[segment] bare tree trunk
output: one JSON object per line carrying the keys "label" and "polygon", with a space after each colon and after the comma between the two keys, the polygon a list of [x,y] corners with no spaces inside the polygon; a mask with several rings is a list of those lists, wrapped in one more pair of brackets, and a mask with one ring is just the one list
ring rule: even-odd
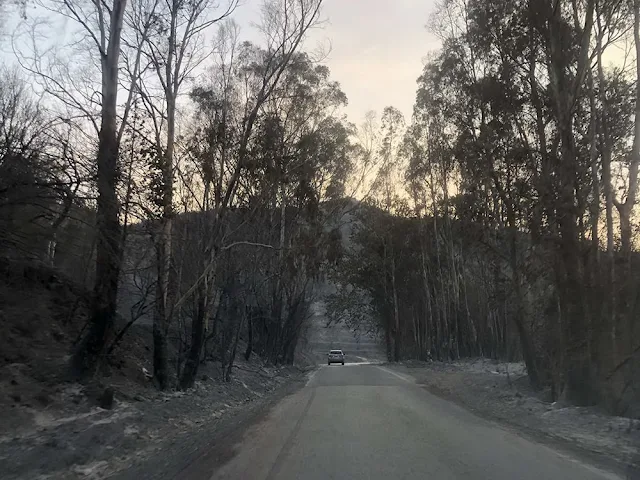
{"label": "bare tree trunk", "polygon": [[275,285],[273,300],[275,306],[274,317],[274,322],[276,325],[276,330],[275,335],[271,337],[271,341],[270,355],[273,363],[277,363],[279,355],[281,336],[285,323],[286,315],[284,283],[284,276],[286,275],[285,258],[286,226],[286,203],[284,185],[281,189],[280,210],[279,239],[279,249],[277,262],[278,264],[277,269],[278,273]]}
{"label": "bare tree trunk", "polygon": [[[196,315],[192,322],[191,333],[191,341],[190,346],[180,380],[180,389],[183,390],[193,387],[200,362],[200,355],[205,336],[205,327],[208,308],[207,295],[203,292],[199,292],[197,303]],[[199,289],[206,289],[207,286],[206,281]]]}
{"label": "bare tree trunk", "polygon": [[162,163],[162,177],[163,181],[162,202],[162,216],[160,222],[160,230],[157,243],[157,262],[158,276],[155,314],[153,331],[154,343],[154,374],[158,387],[162,390],[168,387],[167,343],[166,338],[170,324],[170,318],[172,314],[172,306],[170,301],[172,252],[173,196],[173,157],[175,126],[175,101],[169,95],[167,99],[168,113],[167,144]]}
{"label": "bare tree trunk", "polygon": [[640,165],[640,0],[633,0],[634,18],[634,42],[636,54],[636,94],[634,136],[632,150],[630,157],[629,172],[629,186],[626,198],[623,204],[616,202],[620,217],[621,246],[622,254],[628,266],[632,249],[632,237],[631,216],[636,200],[638,185],[638,172]]}
{"label": "bare tree trunk", "polygon": [[156,246],[157,252],[157,260],[158,280],[156,288],[156,305],[153,323],[154,353],[154,373],[158,386],[161,390],[167,388],[168,384],[167,342],[166,337],[168,332],[171,312],[170,297],[170,284],[172,236],[172,192],[168,192],[172,189],[172,179],[171,165],[164,167],[163,177],[170,183],[170,187],[165,186],[165,190],[163,194],[163,210],[158,241]]}
{"label": "bare tree trunk", "polygon": [[392,331],[391,318],[389,314],[386,310],[388,304],[387,300],[389,297],[388,277],[387,276],[386,266],[388,261],[388,256],[386,239],[383,239],[383,259],[382,257],[383,272],[382,279],[383,285],[385,312],[383,312],[384,322],[385,342],[387,358],[390,362],[393,357],[393,348],[391,332]]}
{"label": "bare tree trunk", "polygon": [[590,139],[590,162],[592,189],[592,199],[590,207],[591,235],[593,267],[594,272],[598,264],[600,247],[599,244],[599,228],[600,206],[600,186],[598,157],[597,134],[598,130],[597,123],[597,112],[595,94],[593,82],[593,77],[590,71],[588,78],[589,85],[590,115],[589,135]]}
{"label": "bare tree trunk", "polygon": [[[207,323],[211,306],[212,291],[215,275],[212,273],[207,273],[203,281],[198,284],[197,289],[197,316],[192,320],[191,331],[191,340],[190,347],[185,366],[180,379],[180,389],[186,389],[192,387],[196,379],[206,335]],[[215,249],[204,251],[205,265],[212,266],[209,272],[215,272],[216,258]],[[212,237],[217,234],[218,230],[214,228],[214,231],[208,230],[208,236]],[[214,222],[218,225],[217,214]]]}
{"label": "bare tree trunk", "polygon": [[[617,347],[617,293],[615,287],[614,233],[613,216],[614,201],[611,171],[611,156],[606,147],[603,149],[602,164],[602,173],[603,187],[605,199],[606,225],[606,286],[609,305],[608,312],[610,326],[610,330],[612,362],[615,363],[615,359]],[[606,122],[604,114],[600,122],[600,131],[601,143],[605,145],[605,138],[604,125]],[[599,71],[601,62],[599,58]]]}
{"label": "bare tree trunk", "polygon": [[[170,267],[169,262],[170,257],[165,250],[170,244],[170,235],[166,234],[167,224],[164,224],[159,235],[166,238],[159,240],[156,246],[156,254],[158,281],[156,285],[156,293],[153,323],[153,357],[154,377],[159,389],[165,389],[168,385],[168,363],[167,340],[168,327],[167,322],[168,314],[167,309],[168,305],[169,271]],[[170,229],[170,222],[167,227]]]}
{"label": "bare tree trunk", "polygon": [[[175,61],[177,45],[177,25],[179,10],[177,1],[173,0],[170,9],[170,25],[168,43],[168,54],[165,61],[164,86],[164,91],[167,110],[167,130],[166,145],[161,160],[162,189],[161,196],[162,213],[160,221],[160,230],[157,247],[158,274],[156,304],[153,332],[154,342],[154,375],[158,388],[162,390],[168,387],[168,357],[166,336],[169,328],[173,307],[170,300],[172,255],[172,228],[174,212],[173,207],[173,169],[175,134],[177,79]],[[161,65],[156,65],[157,72],[161,72]]]}
{"label": "bare tree trunk", "polygon": [[513,212],[509,221],[510,239],[510,257],[514,288],[517,301],[516,310],[514,317],[514,321],[520,340],[520,342],[530,384],[534,390],[539,390],[541,386],[534,344],[526,324],[526,312],[524,295],[522,291],[522,280],[517,258],[517,229]]}
{"label": "bare tree trunk", "polygon": [[602,58],[603,45],[602,42],[604,33],[600,21],[600,16],[597,17],[598,34],[596,38],[597,42],[597,67],[602,115],[598,123],[601,142],[602,158],[602,172],[606,214],[607,240],[607,254],[609,265],[609,281],[611,285],[613,281],[614,228],[613,223],[613,214],[614,200],[612,188],[611,171],[611,141],[609,131],[608,99],[606,98],[605,79]]}
{"label": "bare tree trunk", "polygon": [[570,402],[578,404],[589,404],[593,402],[594,387],[592,379],[587,336],[587,317],[590,312],[585,311],[583,300],[585,294],[582,267],[580,260],[580,247],[575,200],[574,184],[577,173],[577,156],[573,128],[573,117],[576,99],[582,87],[588,65],[588,51],[591,31],[593,26],[594,0],[588,0],[586,7],[586,19],[581,41],[576,78],[568,78],[567,73],[567,58],[564,52],[562,10],[557,0],[552,0],[548,5],[550,14],[549,23],[549,44],[550,60],[548,66],[549,77],[561,147],[561,161],[558,167],[558,177],[560,188],[557,208],[561,233],[560,250],[562,261],[559,265],[558,276],[560,283],[561,302],[565,324],[564,334],[566,359],[565,366],[565,396]]}
{"label": "bare tree trunk", "polygon": [[62,210],[58,213],[56,218],[52,221],[49,229],[51,232],[51,237],[47,246],[47,261],[51,266],[55,266],[55,259],[57,248],[57,236],[58,230],[68,217],[74,201],[79,185],[79,183],[73,190],[67,189],[65,197],[62,204]]}
{"label": "bare tree trunk", "polygon": [[394,357],[394,362],[399,362],[401,357],[401,341],[402,343],[400,324],[397,292],[396,279],[396,268],[393,248],[391,254],[391,280],[393,300],[394,329],[395,330]]}
{"label": "bare tree trunk", "polygon": [[433,208],[433,238],[435,246],[435,250],[437,267],[437,273],[431,277],[434,279],[434,292],[433,299],[436,318],[434,320],[435,329],[434,336],[434,344],[438,360],[443,360],[442,346],[445,333],[446,315],[442,307],[442,303],[438,297],[438,282],[442,285],[442,274],[439,243],[439,230],[438,219],[437,198],[435,190],[435,180],[433,176],[433,169],[430,169],[430,182],[431,200]]}
{"label": "bare tree trunk", "polygon": [[77,376],[85,375],[94,369],[112,332],[117,311],[117,296],[121,256],[119,212],[117,193],[118,168],[117,163],[119,148],[117,125],[117,97],[121,33],[126,0],[114,0],[110,18],[109,30],[110,34],[107,51],[101,55],[102,81],[102,103],[97,160],[97,186],[98,190],[97,213],[96,275],[93,291],[93,303],[91,313],[91,326],[72,357],[71,366],[73,374]]}
{"label": "bare tree trunk", "polygon": [[536,132],[538,139],[541,161],[540,175],[537,176],[538,188],[541,195],[541,205],[534,207],[535,216],[534,219],[535,224],[532,230],[534,240],[540,236],[540,228],[542,221],[542,211],[546,211],[552,232],[556,229],[556,224],[555,213],[550,200],[551,195],[548,180],[550,177],[550,164],[547,138],[542,101],[539,94],[536,70],[537,58],[537,53],[535,35],[535,18],[536,14],[534,6],[535,2],[529,1],[530,17],[530,48],[529,71],[529,81],[531,92],[531,100],[536,112]]}
{"label": "bare tree trunk", "polygon": [[236,329],[235,336],[227,367],[225,377],[225,381],[228,382],[230,381],[233,366],[235,359],[237,348],[239,341],[240,333],[244,325],[245,318],[246,316],[244,312],[241,315],[241,319],[239,324]]}
{"label": "bare tree trunk", "polygon": [[434,336],[434,324],[432,304],[431,294],[428,279],[426,263],[426,255],[424,249],[424,245],[421,244],[422,274],[424,294],[425,294],[426,317],[424,329],[424,337],[426,352],[429,357],[432,353],[432,339]]}
{"label": "bare tree trunk", "polygon": [[248,323],[247,326],[248,332],[247,347],[245,351],[244,357],[247,362],[250,358],[252,353],[253,345],[253,319],[251,315],[250,315],[248,319]]}

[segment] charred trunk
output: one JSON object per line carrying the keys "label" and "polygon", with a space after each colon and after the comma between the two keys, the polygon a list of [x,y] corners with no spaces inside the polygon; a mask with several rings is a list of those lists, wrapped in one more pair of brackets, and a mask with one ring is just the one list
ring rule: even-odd
{"label": "charred trunk", "polygon": [[245,361],[249,361],[250,358],[252,353],[253,345],[253,321],[252,316],[249,316],[248,321],[247,327],[248,333],[247,346],[244,355]]}
{"label": "charred trunk", "polygon": [[202,347],[204,342],[207,311],[207,304],[205,295],[202,290],[199,295],[196,315],[192,322],[191,335],[191,343],[180,381],[180,389],[184,390],[193,387],[197,374],[200,363]]}
{"label": "charred trunk", "polygon": [[120,40],[126,0],[115,0],[110,19],[110,39],[106,54],[101,58],[102,78],[102,106],[97,158],[97,225],[96,270],[90,321],[90,326],[85,337],[80,341],[71,361],[71,372],[76,377],[85,376],[94,370],[113,331],[117,309],[117,298],[121,257],[119,206],[117,194],[119,145],[116,125],[117,119],[117,97],[119,66]]}

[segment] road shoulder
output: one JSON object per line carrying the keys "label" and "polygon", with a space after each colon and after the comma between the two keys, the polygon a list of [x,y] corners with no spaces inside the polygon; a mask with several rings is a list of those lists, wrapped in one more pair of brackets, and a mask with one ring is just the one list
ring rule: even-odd
{"label": "road shoulder", "polygon": [[640,421],[608,416],[592,409],[564,406],[543,401],[530,390],[526,378],[514,367],[511,374],[502,366],[489,362],[480,366],[477,362],[459,362],[455,364],[408,362],[399,364],[385,364],[384,368],[410,378],[418,386],[435,395],[458,405],[480,417],[498,424],[508,430],[550,447],[560,453],[603,469],[611,471],[625,478],[640,479]]}
{"label": "road shoulder", "polygon": [[211,423],[164,446],[142,462],[138,462],[129,468],[109,478],[116,480],[162,480],[195,478],[199,479],[210,478],[214,472],[231,460],[236,454],[236,446],[241,444],[248,429],[262,421],[277,404],[287,397],[294,394],[304,387],[310,372],[300,372],[300,374],[292,377],[278,388],[267,395],[248,404],[216,422]]}

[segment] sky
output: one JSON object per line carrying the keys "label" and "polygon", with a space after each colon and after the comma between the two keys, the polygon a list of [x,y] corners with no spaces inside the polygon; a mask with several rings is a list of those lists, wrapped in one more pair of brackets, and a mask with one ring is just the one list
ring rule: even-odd
{"label": "sky", "polygon": [[[440,44],[436,37],[428,31],[426,26],[436,7],[437,0],[324,0],[321,18],[325,20],[323,27],[312,30],[303,48],[308,51],[315,51],[320,47],[331,47],[327,58],[323,62],[330,68],[332,79],[338,81],[350,102],[344,111],[352,123],[361,124],[367,111],[374,110],[380,115],[385,106],[394,106],[404,113],[407,123],[411,118],[416,89],[416,80],[422,71],[423,59],[430,53],[438,49]],[[240,25],[242,39],[260,42],[259,34],[252,24],[259,21],[262,0],[240,0],[241,4],[233,14],[233,19]],[[623,61],[623,50],[608,49],[606,60],[619,64]],[[5,43],[0,50],[0,62],[13,60]],[[3,22],[7,32],[11,31],[17,20],[15,16]],[[220,0],[221,5],[227,4],[225,0]]]}
{"label": "sky", "polygon": [[[345,110],[350,121],[359,124],[370,109],[380,114],[385,106],[394,106],[404,113],[407,121],[411,116],[415,95],[417,77],[421,74],[424,56],[440,47],[439,43],[426,28],[430,15],[435,9],[436,0],[324,0],[321,18],[325,20],[322,28],[312,30],[303,48],[308,51],[315,51],[320,47],[331,47],[327,58],[323,62],[331,69],[331,78],[339,82],[350,103]],[[259,21],[262,0],[241,0],[241,4],[232,16],[240,26],[242,39],[259,40],[257,30],[250,25]],[[18,19],[14,17],[4,25],[10,32]],[[8,45],[3,45],[0,60],[11,56],[7,50]],[[33,4],[30,12],[32,16],[37,9]]]}
{"label": "sky", "polygon": [[[422,71],[423,59],[428,53],[439,48],[439,42],[426,28],[430,15],[435,10],[436,0],[324,0],[322,18],[327,19],[323,28],[314,30],[305,43],[305,49],[313,51],[318,47],[331,45],[329,56],[323,61],[330,69],[332,78],[340,83],[349,100],[346,112],[350,121],[359,124],[369,110],[375,110],[380,115],[385,106],[394,106],[404,113],[408,121],[411,115],[416,91],[416,80]],[[243,33],[251,34],[250,22],[258,20],[260,0],[245,0],[233,17],[241,25]]]}
{"label": "sky", "polygon": [[326,63],[332,71],[333,78],[340,82],[349,100],[348,114],[351,121],[358,121],[370,110],[376,110],[379,114],[386,105],[396,106],[408,119],[411,115],[416,91],[416,80],[422,71],[422,60],[428,52],[438,48],[439,43],[427,30],[426,25],[435,5],[435,0],[326,0],[324,14],[329,19],[324,31],[314,32],[314,36],[323,35],[331,41],[331,51]]}

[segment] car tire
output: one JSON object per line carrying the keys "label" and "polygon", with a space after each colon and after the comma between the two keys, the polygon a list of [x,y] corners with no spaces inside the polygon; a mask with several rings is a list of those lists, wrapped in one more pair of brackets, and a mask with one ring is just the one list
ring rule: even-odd
{"label": "car tire", "polygon": [[344,360],[342,363],[343,367],[344,365]]}
{"label": "car tire", "polygon": [[328,362],[329,367],[331,364],[331,362]]}

